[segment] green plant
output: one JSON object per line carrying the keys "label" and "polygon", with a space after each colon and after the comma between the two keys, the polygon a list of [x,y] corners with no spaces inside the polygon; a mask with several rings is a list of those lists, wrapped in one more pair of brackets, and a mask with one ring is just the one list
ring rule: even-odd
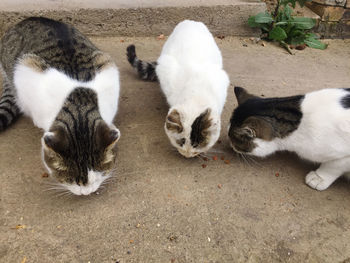
{"label": "green plant", "polygon": [[315,26],[316,22],[314,18],[292,16],[292,10],[291,5],[294,9],[297,1],[302,8],[306,2],[312,0],[278,0],[275,10],[272,12],[259,13],[255,16],[251,16],[248,20],[249,27],[257,27],[261,29],[263,33],[268,39],[279,42],[281,46],[287,49],[288,52],[292,54],[289,45],[297,46],[304,45],[314,48],[321,49],[325,49],[327,45],[318,40],[318,36],[308,31]]}

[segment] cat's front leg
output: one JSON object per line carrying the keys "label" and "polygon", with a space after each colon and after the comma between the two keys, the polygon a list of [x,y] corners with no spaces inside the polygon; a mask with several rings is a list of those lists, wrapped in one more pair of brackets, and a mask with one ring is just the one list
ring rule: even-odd
{"label": "cat's front leg", "polygon": [[321,165],[316,171],[312,171],[308,173],[305,179],[306,184],[312,188],[321,191],[326,189],[339,177],[346,172],[350,171],[350,157],[346,157],[344,158],[335,160],[323,163]]}

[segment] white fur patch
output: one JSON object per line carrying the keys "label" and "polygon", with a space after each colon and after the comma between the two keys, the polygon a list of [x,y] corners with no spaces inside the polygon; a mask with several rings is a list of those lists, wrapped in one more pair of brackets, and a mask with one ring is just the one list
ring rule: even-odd
{"label": "white fur patch", "polygon": [[70,78],[63,73],[53,68],[51,68],[43,72],[38,72],[27,66],[21,64],[17,64],[14,73],[14,81],[17,92],[18,99],[17,103],[23,113],[31,117],[35,125],[47,131],[50,127],[61,108],[66,98],[72,91],[75,87],[82,87],[91,88],[97,92],[99,108],[102,118],[110,125],[117,111],[119,94],[119,72],[115,65],[107,68],[98,73],[93,80],[86,82],[80,82]]}
{"label": "white fur patch", "polygon": [[105,180],[110,177],[108,176],[110,175],[105,175],[104,176],[102,172],[90,171],[88,173],[88,181],[87,185],[83,186],[80,186],[76,184],[70,184],[72,185],[66,184],[62,184],[63,186],[74,194],[77,195],[88,195],[96,191],[100,186],[103,182]]}

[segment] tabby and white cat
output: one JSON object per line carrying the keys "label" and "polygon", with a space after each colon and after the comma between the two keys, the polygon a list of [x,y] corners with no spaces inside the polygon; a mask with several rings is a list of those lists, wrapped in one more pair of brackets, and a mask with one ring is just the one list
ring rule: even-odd
{"label": "tabby and white cat", "polygon": [[0,42],[0,61],[2,66],[3,84],[3,92],[0,102],[0,130],[4,130],[22,113],[31,117],[35,125],[42,128],[45,132],[42,138],[42,151],[43,161],[48,170],[62,185],[66,189],[77,195],[87,195],[97,190],[103,181],[109,177],[109,172],[113,167],[116,156],[115,146],[120,136],[120,132],[112,123],[118,107],[119,87],[119,73],[115,64],[109,56],[99,50],[77,30],[69,25],[49,19],[32,17],[22,21],[7,31]]}
{"label": "tabby and white cat", "polygon": [[195,156],[210,149],[216,142],[220,134],[221,124],[220,117],[226,98],[227,90],[229,83],[229,79],[226,73],[223,69],[221,53],[213,37],[205,25],[200,22],[185,20],[177,25],[164,45],[160,56],[157,61],[151,63],[142,61],[137,58],[134,45],[127,47],[127,56],[130,63],[137,71],[140,77],[145,80],[159,80],[161,88],[167,99],[170,109],[166,118],[165,127],[165,131],[172,145],[184,156],[188,158]]}
{"label": "tabby and white cat", "polygon": [[309,93],[303,96],[298,96],[279,98],[261,98],[252,95],[241,88],[235,86],[235,92],[239,105],[234,111],[230,121],[229,135],[233,149],[237,152],[262,157],[269,155],[277,151],[286,150],[295,152],[302,158],[322,164],[317,170],[309,172],[306,177],[306,183],[311,187],[320,191],[326,189],[339,177],[350,171],[350,89],[325,89]]}

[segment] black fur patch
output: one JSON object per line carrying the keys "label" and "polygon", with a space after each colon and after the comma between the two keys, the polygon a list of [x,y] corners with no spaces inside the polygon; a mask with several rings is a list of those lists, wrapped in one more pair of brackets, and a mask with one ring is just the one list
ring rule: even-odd
{"label": "black fur patch", "polygon": [[344,89],[348,92],[348,95],[344,96],[341,100],[341,103],[342,107],[347,109],[350,108],[350,88],[346,88],[348,89]]}
{"label": "black fur patch", "polygon": [[127,48],[127,58],[130,64],[133,66],[136,56],[136,52],[135,47],[134,45],[129,45]]}
{"label": "black fur patch", "polygon": [[296,96],[281,98],[255,98],[249,99],[245,102],[237,107],[234,111],[231,118],[230,122],[232,127],[240,127],[246,119],[253,116],[262,118],[269,122],[273,127],[277,137],[283,138],[293,131],[297,129],[300,123],[302,117],[302,113],[300,109],[301,103],[305,96],[299,95],[301,96]]}
{"label": "black fur patch", "polygon": [[191,145],[196,148],[197,147],[202,144],[203,147],[204,145],[207,140],[207,134],[206,130],[210,127],[211,123],[211,120],[209,120],[209,116],[210,112],[211,111],[207,110],[206,111],[199,115],[192,124],[191,128],[192,128],[190,137],[191,141]]}

